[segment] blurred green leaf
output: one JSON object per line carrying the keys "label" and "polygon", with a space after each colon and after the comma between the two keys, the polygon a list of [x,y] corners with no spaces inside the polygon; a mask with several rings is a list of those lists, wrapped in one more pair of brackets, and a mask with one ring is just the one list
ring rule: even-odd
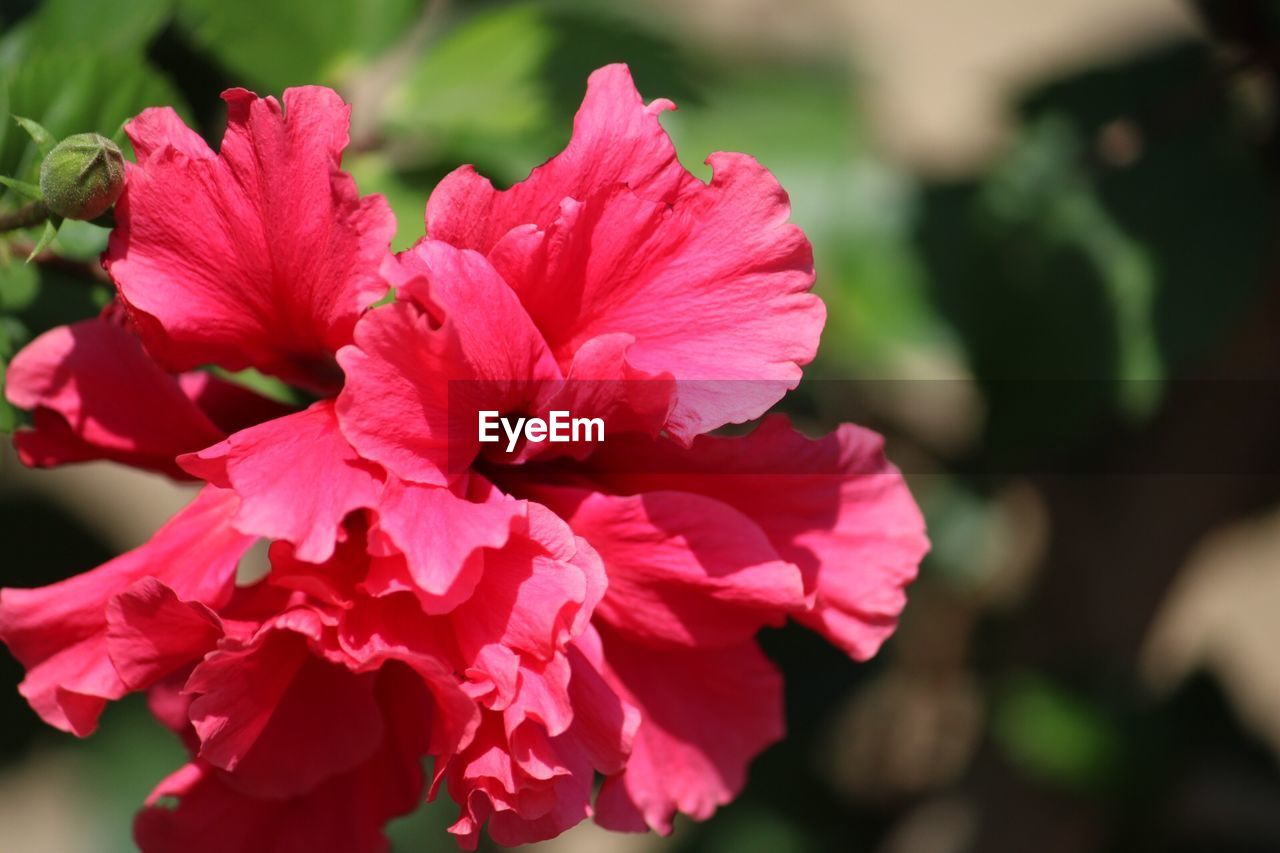
{"label": "blurred green leaf", "polygon": [[32,261],[49,247],[57,236],[58,232],[58,225],[52,220],[47,220],[44,225],[39,236],[36,241],[27,258],[28,262]]}
{"label": "blurred green leaf", "polygon": [[306,401],[303,393],[274,377],[265,375],[254,369],[250,368],[235,372],[228,371],[218,367],[213,367],[212,372],[219,377],[249,389],[265,397],[289,405],[305,405]]}
{"label": "blurred green leaf", "polygon": [[704,853],[815,853],[817,846],[807,835],[803,826],[773,812],[758,810],[751,812],[737,810],[719,816],[705,828],[705,836],[698,845],[698,849]]}
{"label": "blurred green leaf", "polygon": [[1011,760],[1028,772],[1045,779],[1072,787],[1089,788],[1105,783],[1120,762],[1122,746],[1118,726],[1101,711],[1085,700],[1071,694],[1044,678],[1029,675],[1015,679],[1008,687],[997,705],[992,726],[992,735]]}
{"label": "blurred green leaf", "polygon": [[25,324],[18,317],[0,314],[0,357],[12,358],[28,339],[29,335]]}
{"label": "blurred green leaf", "polygon": [[126,3],[113,3],[105,6],[100,0],[42,0],[36,11],[0,38],[0,61],[16,61],[30,52],[54,49],[68,51],[113,54],[140,52],[151,38],[167,22],[174,0],[130,0]]}
{"label": "blurred green leaf", "polygon": [[42,199],[43,195],[37,184],[20,181],[0,175],[0,184],[9,188],[29,199],[38,200]]}
{"label": "blurred green leaf", "polygon": [[450,798],[443,796],[424,804],[408,815],[396,819],[389,823],[386,829],[392,850],[397,852],[431,849],[438,845],[438,840],[447,836],[447,828],[457,820],[457,808]]}
{"label": "blurred green leaf", "polygon": [[[7,373],[8,362],[6,357],[0,354],[0,434],[10,435],[17,427],[17,412],[8,402],[5,396],[5,380]],[[0,350],[4,349],[4,341],[0,339]],[[3,331],[0,329],[0,338],[3,338]]]}
{"label": "blurred green leaf", "polygon": [[93,816],[101,832],[95,839],[95,849],[107,853],[129,853],[136,850],[132,831],[133,817],[159,780],[186,762],[186,753],[179,739],[155,720],[148,711],[144,695],[134,694],[108,706],[102,718],[100,730],[76,754],[76,760],[82,762],[84,776],[100,798],[95,804],[97,813]]}
{"label": "blurred green leaf", "polygon": [[19,312],[29,306],[38,295],[39,275],[35,268],[14,259],[0,260],[0,314],[11,314]]}
{"label": "blurred green leaf", "polygon": [[309,84],[336,84],[343,80],[363,62],[383,52],[407,32],[425,5],[419,0],[332,0],[320,6],[309,0],[282,0],[268,4],[255,0],[177,0],[178,20],[197,44],[211,53],[244,84],[257,87],[264,93],[278,94],[287,87]]}
{"label": "blurred green leaf", "polygon": [[55,326],[97,315],[108,302],[113,293],[109,286],[80,274],[73,273],[52,265],[34,264],[29,267],[37,270],[39,277],[39,286],[34,299],[17,314],[16,319],[33,334],[39,334]]}
{"label": "blurred green leaf", "polygon": [[60,256],[75,260],[88,261],[95,261],[105,249],[111,230],[89,222],[73,220],[66,220],[59,229],[56,245],[57,252]]}
{"label": "blurred green leaf", "polygon": [[543,12],[536,7],[512,5],[481,13],[461,23],[428,47],[410,72],[388,92],[385,126],[393,137],[413,137],[415,158],[419,163],[442,150],[463,149],[491,157],[500,154],[500,147],[546,127],[550,118],[550,94],[539,72],[554,48],[554,34]]}
{"label": "blurred green leaf", "polygon": [[1262,252],[1271,217],[1260,163],[1230,103],[1217,91],[1205,96],[1204,82],[1216,73],[1207,48],[1186,44],[1048,87],[1024,105],[1024,129],[1011,151],[979,182],[931,188],[923,198],[918,235],[935,303],[962,337],[972,369],[984,386],[989,406],[988,443],[993,453],[1025,455],[1081,447],[1116,420],[1145,416],[1158,400],[1162,380],[1214,342],[1262,284]]}
{"label": "blurred green leaf", "polygon": [[16,124],[24,130],[35,144],[42,155],[48,154],[56,144],[56,140],[50,132],[40,124],[24,116],[14,115],[13,117]]}

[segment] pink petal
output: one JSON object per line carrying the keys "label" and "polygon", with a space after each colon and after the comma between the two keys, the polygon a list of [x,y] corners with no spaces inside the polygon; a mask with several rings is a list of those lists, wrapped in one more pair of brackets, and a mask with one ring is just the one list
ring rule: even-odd
{"label": "pink petal", "polygon": [[608,592],[595,611],[596,618],[644,643],[706,648],[738,644],[753,637],[762,626],[782,624],[788,613],[804,606],[804,591],[799,570],[782,559],[756,523],[726,504],[699,495],[674,491],[650,491],[638,496],[615,496],[575,489],[534,488],[533,494],[567,520],[576,533],[591,543],[603,561],[609,580]]}
{"label": "pink petal", "polygon": [[491,249],[490,259],[515,291],[565,369],[583,345],[601,335],[625,333],[635,340],[624,354],[629,367],[655,377],[671,376],[677,380],[675,407],[667,420],[667,431],[682,442],[727,423],[757,418],[799,381],[800,366],[812,360],[826,315],[820,299],[808,292],[814,281],[811,249],[801,230],[787,222],[790,208],[786,194],[766,170],[746,155],[716,154],[709,159],[715,171],[712,183],[689,188],[673,205],[647,199],[622,183],[603,188],[581,200],[565,200],[561,215],[543,230],[516,228]]}
{"label": "pink petal", "polygon": [[573,708],[578,709],[570,735],[594,769],[606,775],[612,775],[622,770],[632,750],[635,736],[641,721],[640,711],[620,696],[603,674],[606,668],[601,640],[595,628],[591,627],[572,642],[568,652],[572,673],[570,692]]}
{"label": "pink petal", "polygon": [[129,690],[143,690],[187,664],[194,662],[212,650],[223,634],[220,620],[209,608],[197,601],[181,601],[171,588],[154,578],[144,578],[111,599],[107,609],[107,649],[114,667]]}
{"label": "pink petal", "polygon": [[385,272],[401,299],[416,301],[418,308],[404,300],[371,312],[357,327],[355,346],[343,349],[338,358],[348,378],[336,407],[345,433],[362,455],[383,465],[404,480],[442,485],[464,472],[480,448],[477,432],[477,411],[488,408],[505,412],[535,410],[561,377],[554,360],[513,294],[482,256],[426,240],[387,264]]}
{"label": "pink petal", "polygon": [[141,154],[115,212],[116,224],[104,260],[150,352],[172,370],[187,370],[210,362],[234,370],[250,367],[315,387],[331,387],[337,379],[330,355],[348,342],[359,314],[387,291],[377,272],[396,226],[389,208],[381,196],[360,197],[353,181],[339,166],[346,145],[349,109],[331,89],[308,87],[285,91],[284,108],[273,98],[259,98],[239,88],[227,91],[228,125],[218,157],[209,156],[170,113],[148,111],[126,128]]}
{"label": "pink petal", "polygon": [[129,689],[112,664],[108,649],[108,605],[113,596],[126,591],[141,578],[153,577],[168,585],[179,598],[218,608],[231,596],[237,563],[254,540],[233,529],[229,523],[238,503],[233,494],[208,487],[196,500],[160,529],[148,543],[94,570],[56,584],[33,590],[5,589],[0,592],[0,637],[28,670],[20,691],[48,724],[82,737],[92,733],[106,700],[122,697]]}
{"label": "pink petal", "polygon": [[375,700],[372,675],[358,675],[311,655],[305,639],[288,631],[271,631],[249,648],[216,652],[195,668],[185,690],[198,696],[191,705],[190,715],[201,742],[200,759],[234,773],[230,782],[240,791],[257,796],[285,798],[306,793],[327,780],[356,768],[370,757],[384,736],[381,713]]}
{"label": "pink petal", "polygon": [[[156,787],[135,823],[135,839],[143,853],[251,851],[255,853],[375,853],[389,849],[382,829],[390,819],[411,812],[420,804],[424,780],[421,763],[428,744],[430,721],[440,712],[413,669],[393,664],[378,671],[375,693],[381,712],[379,727],[383,733],[376,751],[355,769],[327,780],[308,792],[283,799],[255,797],[235,787],[235,778],[200,761],[187,765]],[[328,712],[323,704],[311,709],[317,716]]]}
{"label": "pink petal", "polygon": [[208,449],[179,458],[183,469],[214,484],[234,489],[242,501],[234,523],[243,532],[294,543],[298,559],[321,564],[332,555],[344,517],[357,509],[375,506],[382,486],[378,468],[360,458],[339,432],[332,401],[322,401],[303,411],[249,428]]}
{"label": "pink petal", "polygon": [[468,166],[460,168],[442,180],[431,195],[425,216],[429,237],[486,253],[510,229],[522,223],[545,227],[556,217],[561,201],[567,197],[582,198],[603,186],[625,182],[643,196],[658,201],[673,201],[685,187],[696,181],[680,164],[670,140],[657,120],[660,113],[675,106],[663,98],[646,106],[636,90],[627,67],[618,63],[596,70],[589,79],[586,96],[575,119],[572,139],[565,151],[532,172],[528,179],[502,192]]}
{"label": "pink petal", "polygon": [[368,553],[368,523],[362,512],[350,516],[343,526],[342,533],[331,557],[323,563],[317,564],[298,559],[294,546],[282,540],[274,541],[268,550],[271,569],[267,579],[267,585],[302,592],[317,602],[343,608],[349,607],[359,594],[359,589],[369,573],[370,557]]}
{"label": "pink petal", "polygon": [[168,107],[155,107],[144,110],[128,124],[126,129],[133,147],[137,164],[143,167],[155,152],[165,147],[171,147],[192,159],[210,159],[217,157],[201,136],[187,126],[175,111]]}
{"label": "pink petal", "polygon": [[596,821],[607,828],[634,832],[648,826],[664,834],[671,832],[673,815],[678,811],[699,820],[708,818],[718,806],[727,803],[743,788],[749,761],[784,735],[781,677],[752,642],[714,650],[677,649],[661,650],[633,643],[622,635],[601,630],[614,689],[641,710],[641,721],[625,771],[606,780],[596,803]]}
{"label": "pink petal", "polygon": [[451,614],[465,648],[471,642],[477,646],[497,640],[501,645],[546,659],[586,625],[580,616],[590,613],[603,587],[603,572],[598,555],[574,536],[570,528],[546,509],[532,503],[528,508],[529,530],[527,539],[513,538],[503,550],[493,552],[476,595]]}
{"label": "pink petal", "polygon": [[187,395],[177,380],[157,367],[133,334],[116,324],[96,319],[56,328],[36,338],[13,359],[6,376],[5,396],[17,407],[35,411],[35,429],[19,431],[14,439],[23,462],[41,467],[74,461],[106,459],[182,476],[173,458],[222,439],[224,434]]}
{"label": "pink petal", "polygon": [[702,437],[687,451],[669,443],[620,442],[605,447],[592,463],[610,490],[644,493],[653,490],[678,490],[704,495],[733,507],[753,520],[767,535],[781,557],[801,568],[812,604],[794,615],[860,661],[871,657],[894,630],[906,600],[905,588],[913,579],[928,547],[923,518],[900,473],[885,459],[881,436],[850,424],[823,438],[813,441],[795,430],[784,416],[772,416],[748,436],[732,438]]}
{"label": "pink petal", "polygon": [[507,541],[514,523],[525,520],[524,502],[512,500],[478,503],[457,496],[448,488],[408,484],[394,479],[389,481],[378,507],[378,528],[405,557],[414,582],[424,594],[423,603],[428,613],[445,613],[471,596],[483,570],[484,560],[482,549],[501,548]]}

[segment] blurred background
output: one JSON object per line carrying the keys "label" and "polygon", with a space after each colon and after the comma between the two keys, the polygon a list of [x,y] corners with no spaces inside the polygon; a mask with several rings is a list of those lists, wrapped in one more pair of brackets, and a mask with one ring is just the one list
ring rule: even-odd
{"label": "blurred background", "polygon": [[[1280,4],[1263,0],[915,0],[416,2],[409,0],[0,0],[0,112],[33,117],[59,136],[92,129],[109,135],[146,105],[172,104],[214,143],[222,135],[220,90],[238,84],[269,94],[301,82],[334,85],[353,103],[353,141],[345,161],[364,191],[386,193],[399,217],[398,249],[421,235],[423,202],[440,175],[465,162],[506,183],[562,147],[590,69],[626,60],[646,98],[671,97],[681,109],[663,119],[688,167],[706,178],[705,155],[719,149],[749,151],[779,176],[816,251],[820,291],[831,311],[819,359],[784,407],[814,434],[850,419],[881,429],[926,511],[934,544],[899,632],[874,662],[856,666],[803,630],[773,631],[764,643],[787,674],[790,737],[756,762],[745,794],[706,825],[680,824],[674,837],[610,836],[586,826],[535,849],[563,853],[902,853],[1280,850],[1280,259],[1275,250],[1280,130]],[[97,736],[82,744],[41,726],[15,692],[21,668],[0,654],[0,849],[32,853],[127,852],[132,814],[152,785],[182,760],[182,749],[132,700],[110,709]],[[0,457],[0,583],[39,586],[84,570],[145,539],[190,493],[160,478],[97,464],[53,472],[22,471],[6,445]],[[50,326],[93,315],[109,297],[95,262],[107,232],[84,224],[64,229],[51,255],[24,266],[36,234],[17,232],[0,241],[0,360]],[[449,849],[447,800],[392,826],[396,851]],[[38,154],[9,120],[0,122],[0,174],[28,178]],[[0,429],[11,430],[21,415],[0,405]]]}

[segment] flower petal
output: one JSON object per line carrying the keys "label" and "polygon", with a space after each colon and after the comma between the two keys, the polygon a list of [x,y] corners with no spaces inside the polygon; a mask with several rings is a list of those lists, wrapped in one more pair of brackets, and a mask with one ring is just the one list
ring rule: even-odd
{"label": "flower petal", "polygon": [[643,830],[646,826],[669,834],[676,811],[702,821],[735,796],[745,783],[747,765],[759,753],[784,735],[781,676],[752,642],[719,649],[684,649],[658,650],[635,643],[614,631],[600,630],[612,685],[626,700],[640,709],[641,721],[625,771],[606,780],[596,803],[596,821],[607,828],[629,831]]}
{"label": "flower petal", "polygon": [[788,613],[804,605],[804,590],[799,569],[783,560],[758,526],[742,513],[719,501],[686,492],[650,491],[638,496],[616,496],[575,489],[534,487],[530,493],[566,519],[575,532],[590,542],[603,560],[609,581],[608,591],[595,612],[596,617],[640,642],[706,648],[737,644],[753,637],[762,626],[782,624]]}
{"label": "flower petal", "polygon": [[667,432],[683,442],[717,427],[758,417],[800,380],[800,366],[812,360],[826,315],[820,299],[808,292],[814,281],[811,247],[799,228],[787,222],[790,208],[786,194],[766,170],[746,155],[714,154],[709,160],[715,170],[712,183],[691,188],[672,204],[647,199],[622,183],[606,187],[580,200],[565,200],[560,217],[544,229],[514,228],[489,253],[494,266],[511,285],[565,370],[583,345],[600,335],[625,333],[635,340],[625,352],[629,366],[653,377],[671,376],[677,380],[676,403],[666,422]]}
{"label": "flower petal", "polygon": [[681,166],[670,140],[657,119],[661,112],[675,107],[669,100],[659,99],[646,106],[634,85],[627,65],[615,64],[598,69],[589,78],[586,95],[575,119],[572,139],[566,149],[509,190],[499,191],[470,167],[461,167],[442,180],[430,197],[425,217],[429,237],[485,253],[511,228],[525,223],[545,227],[557,216],[560,202],[567,197],[582,198],[603,186],[625,182],[643,196],[658,201],[671,201],[696,179]]}
{"label": "flower petal", "polygon": [[190,473],[222,487],[234,489],[242,501],[234,522],[241,531],[268,538],[285,540],[296,545],[296,558],[319,564],[331,558],[345,517],[353,510],[375,506],[382,487],[380,469],[359,457],[339,431],[332,401],[321,401],[304,411],[267,422],[238,433],[213,447],[180,457],[179,463]]}
{"label": "flower petal", "polygon": [[127,125],[126,130],[132,144],[137,165],[144,166],[155,152],[167,146],[172,148],[192,159],[210,159],[217,156],[199,134],[186,125],[176,111],[168,107],[152,107],[144,110]]}
{"label": "flower petal", "polygon": [[136,582],[127,591],[113,597],[107,609],[107,649],[113,666],[130,690],[144,690],[182,667],[197,660],[213,649],[223,634],[221,622],[208,607],[197,601],[183,601],[164,583],[149,577]]}
{"label": "flower petal", "polygon": [[43,467],[66,462],[105,458],[182,477],[174,457],[221,440],[225,435],[184,391],[179,381],[155,364],[132,333],[113,322],[95,319],[55,328],[37,338],[16,356],[8,368],[4,393],[15,406],[35,412],[35,430],[21,430],[14,436],[20,458],[27,464]]}
{"label": "flower petal", "polygon": [[150,352],[172,370],[186,370],[209,362],[234,370],[250,367],[310,386],[330,387],[336,379],[330,355],[349,341],[358,315],[387,291],[377,272],[396,226],[388,205],[380,195],[360,198],[353,180],[339,168],[346,143],[349,109],[333,91],[315,86],[286,90],[283,104],[236,88],[223,94],[228,104],[228,125],[218,157],[206,156],[168,113],[147,113],[125,128],[143,153],[115,210],[116,225],[103,259]]}
{"label": "flower petal", "polygon": [[92,733],[106,701],[122,697],[129,689],[112,664],[108,649],[108,605],[112,597],[129,589],[138,580],[150,576],[165,582],[180,599],[200,602],[216,609],[231,596],[237,564],[254,540],[229,525],[238,502],[231,493],[208,487],[187,507],[161,528],[149,542],[93,570],[54,585],[32,590],[0,589],[0,637],[29,671],[19,690],[48,724],[82,737]]}
{"label": "flower petal", "polygon": [[768,417],[755,431],[743,437],[700,437],[687,451],[669,442],[618,441],[606,445],[590,460],[598,487],[629,494],[672,489],[704,495],[737,509],[761,528],[782,557],[800,568],[812,603],[794,615],[860,661],[870,658],[893,632],[906,601],[905,588],[913,580],[928,546],[922,515],[900,473],[885,458],[880,435],[849,424],[820,439],[812,440],[795,430],[785,416]]}
{"label": "flower petal", "polygon": [[257,796],[284,798],[305,794],[327,780],[356,768],[370,757],[383,737],[381,713],[375,700],[373,675],[357,675],[312,655],[304,637],[285,630],[269,630],[249,648],[219,650],[195,668],[185,690],[198,696],[191,705],[190,715],[201,742],[199,758],[234,773],[230,781],[238,790]]}
{"label": "flower petal", "polygon": [[344,431],[363,456],[380,463],[404,480],[442,485],[462,474],[480,449],[477,412],[487,409],[506,413],[537,410],[562,378],[543,340],[508,287],[482,256],[426,240],[386,265],[386,274],[402,301],[370,312],[357,327],[355,346],[342,349],[338,358],[348,379],[336,406]]}
{"label": "flower petal", "polygon": [[[429,726],[440,710],[413,669],[393,664],[378,671],[375,696],[382,713],[378,725],[383,734],[375,752],[355,769],[329,779],[305,793],[286,798],[256,797],[237,788],[233,776],[198,760],[177,771],[156,788],[135,821],[134,836],[143,853],[252,851],[260,853],[372,853],[389,849],[382,829],[390,819],[413,811],[420,803],[425,780],[420,761],[428,748]],[[323,704],[312,709],[313,715],[322,717],[329,709]],[[283,763],[285,773],[295,759],[292,755]]]}
{"label": "flower petal", "polygon": [[404,556],[416,586],[424,593],[423,604],[428,613],[445,613],[471,596],[483,570],[484,558],[482,549],[499,549],[508,541],[514,523],[523,525],[526,509],[522,501],[511,500],[477,503],[458,496],[448,488],[407,484],[395,479],[389,481],[380,501],[378,528]]}

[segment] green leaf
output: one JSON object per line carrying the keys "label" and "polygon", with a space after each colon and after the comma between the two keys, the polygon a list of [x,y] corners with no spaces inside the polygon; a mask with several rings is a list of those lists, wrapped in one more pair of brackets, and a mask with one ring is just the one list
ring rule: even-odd
{"label": "green leaf", "polygon": [[[931,188],[924,196],[917,233],[933,301],[958,334],[985,395],[987,448],[996,467],[1032,463],[1043,455],[1086,446],[1116,424],[1138,422],[1155,410],[1166,379],[1199,360],[1248,309],[1265,283],[1266,250],[1272,218],[1266,171],[1239,104],[1215,88],[1176,120],[1167,120],[1153,105],[1172,102],[1216,74],[1218,59],[1204,44],[1186,42],[1051,85],[1024,103],[1022,132],[1006,154],[979,181]],[[1115,130],[1130,142],[1119,155],[1108,156],[1104,143]]]}
{"label": "green leaf", "polygon": [[996,707],[992,728],[993,737],[1011,759],[1028,772],[1041,778],[1076,788],[1090,789],[1105,784],[1120,762],[1123,746],[1117,723],[1084,698],[1072,694],[1044,677],[1028,675],[1014,679],[1008,686]]}
{"label": "green leaf", "polygon": [[110,230],[93,222],[66,220],[59,229],[56,250],[60,256],[83,261],[92,261],[99,257],[106,247]]}
{"label": "green leaf", "polygon": [[106,10],[100,0],[44,0],[35,12],[22,22],[18,36],[21,43],[15,54],[54,48],[97,53],[113,53],[140,52],[167,21],[171,12],[172,0],[130,0],[126,3],[114,3]]}
{"label": "green leaf", "polygon": [[42,154],[47,154],[56,144],[54,137],[40,124],[26,117],[13,115],[15,122],[24,129],[35,143]]}
{"label": "green leaf", "polygon": [[40,200],[44,197],[38,185],[32,183],[20,181],[0,175],[0,185],[6,186],[22,195],[34,200]]}
{"label": "green leaf", "polygon": [[396,135],[417,137],[428,143],[427,151],[448,148],[498,148],[548,125],[551,114],[551,95],[539,72],[555,49],[555,33],[544,13],[534,7],[510,6],[479,14],[455,27],[424,52],[412,71],[393,87],[386,100],[388,130]]}
{"label": "green leaf", "polygon": [[[0,434],[11,434],[17,426],[17,412],[8,402],[4,395],[5,381],[8,363],[4,357],[0,355]],[[4,343],[0,341],[0,347]],[[0,336],[4,335],[0,331]]]}
{"label": "green leaf", "polygon": [[15,317],[0,314],[0,358],[10,359],[29,338],[28,329],[22,321]]}
{"label": "green leaf", "polygon": [[37,296],[39,289],[39,276],[37,270],[27,264],[15,262],[11,259],[7,261],[0,261],[0,313],[17,313],[29,306]]}
{"label": "green leaf", "polygon": [[282,0],[266,4],[258,0],[178,0],[177,20],[197,44],[214,55],[241,81],[277,95],[286,87],[306,84],[342,82],[361,63],[387,49],[410,29],[424,6],[419,0],[333,0],[324,4],[322,12],[312,0]]}
{"label": "green leaf", "polygon": [[51,220],[46,221],[42,232],[30,254],[27,257],[28,264],[49,247],[57,236],[58,230],[58,226]]}
{"label": "green leaf", "polygon": [[228,371],[215,366],[212,371],[215,375],[225,380],[244,387],[275,401],[291,405],[296,405],[302,403],[302,395],[295,389],[275,377],[268,376],[250,368],[235,372]]}

